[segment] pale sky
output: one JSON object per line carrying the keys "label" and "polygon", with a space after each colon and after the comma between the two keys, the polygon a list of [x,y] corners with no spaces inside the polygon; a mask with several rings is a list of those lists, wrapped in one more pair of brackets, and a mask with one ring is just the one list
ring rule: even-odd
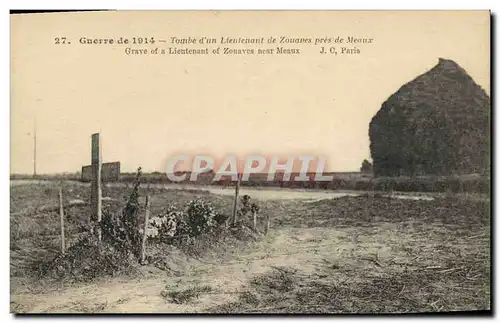
{"label": "pale sky", "polygon": [[[278,12],[111,12],[23,15],[11,17],[11,173],[31,173],[33,169],[33,131],[35,116],[37,125],[37,173],[73,172],[90,163],[90,137],[93,132],[102,132],[103,161],[122,161],[122,171],[133,171],[140,165],[146,171],[165,171],[166,159],[177,154],[207,154],[219,159],[231,153],[239,155],[293,156],[311,154],[328,158],[328,171],[357,171],[363,159],[370,157],[368,131],[369,122],[384,101],[404,84],[436,65],[439,57],[452,59],[465,69],[480,86],[490,93],[490,37],[489,12]],[[360,55],[335,56],[319,54],[319,46],[297,45],[303,52],[297,56],[168,56],[128,56],[124,54],[125,45],[83,45],[78,43],[79,37],[99,37],[108,38],[144,36],[165,39],[172,37],[266,37],[279,35],[295,37],[361,37],[374,38],[373,44],[355,45],[363,51]],[[66,36],[72,45],[54,45],[54,38]],[[172,46],[167,44],[157,44],[148,48]]]}

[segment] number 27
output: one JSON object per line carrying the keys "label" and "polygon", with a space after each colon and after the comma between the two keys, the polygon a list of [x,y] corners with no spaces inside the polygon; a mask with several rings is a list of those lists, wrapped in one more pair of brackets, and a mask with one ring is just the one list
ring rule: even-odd
{"label": "number 27", "polygon": [[54,38],[55,45],[56,44],[67,44],[67,40],[66,37],[58,37]]}

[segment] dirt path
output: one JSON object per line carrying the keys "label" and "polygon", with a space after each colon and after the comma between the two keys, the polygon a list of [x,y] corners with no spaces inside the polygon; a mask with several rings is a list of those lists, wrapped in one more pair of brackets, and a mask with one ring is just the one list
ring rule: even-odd
{"label": "dirt path", "polygon": [[[201,263],[179,277],[167,276],[163,271],[153,277],[134,280],[117,279],[78,287],[71,287],[40,294],[25,293],[12,295],[11,302],[24,312],[96,312],[135,313],[166,312],[170,313],[181,312],[202,312],[213,306],[236,300],[239,294],[244,291],[244,285],[253,277],[271,270],[273,266],[289,266],[306,272],[314,272],[319,266],[348,254],[352,254],[358,246],[350,237],[352,229],[318,228],[284,228],[272,232],[244,253],[235,255],[230,261],[223,263]],[[177,304],[167,297],[162,297],[162,291],[181,291],[191,287],[208,285],[212,290],[184,304]],[[366,248],[365,252],[372,252]]]}
{"label": "dirt path", "polygon": [[[334,190],[312,189],[301,189],[270,187],[248,187],[244,186],[240,188],[240,194],[249,194],[253,198],[267,200],[315,200],[337,198],[348,196],[358,196],[367,193],[374,193],[371,191]],[[234,188],[214,185],[165,184],[149,183],[144,183],[140,186],[147,189],[181,190],[192,191],[207,191],[213,194],[225,196],[234,196]],[[436,196],[442,195],[444,193],[420,192],[393,192],[390,194],[393,198],[406,199],[418,199],[431,200]],[[31,184],[44,185],[53,185],[54,181],[24,180],[11,180],[9,185],[14,186]],[[116,182],[116,183],[106,183],[107,188],[126,187],[133,188],[133,183]],[[91,184],[74,181],[67,181],[68,184],[79,186],[89,187]]]}

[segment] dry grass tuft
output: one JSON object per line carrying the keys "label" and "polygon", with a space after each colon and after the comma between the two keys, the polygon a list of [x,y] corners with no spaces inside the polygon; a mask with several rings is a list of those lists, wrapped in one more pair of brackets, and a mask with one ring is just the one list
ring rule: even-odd
{"label": "dry grass tuft", "polygon": [[368,278],[370,273],[366,272],[361,273],[349,271],[349,269],[340,269],[348,278],[336,279],[331,275],[319,272],[311,275],[304,274],[291,268],[286,269],[275,269],[271,272],[254,278],[250,283],[246,292],[239,296],[238,301],[213,308],[209,311],[220,313],[407,313],[476,310],[486,310],[490,309],[489,268],[482,263],[471,261],[464,266],[462,261],[457,261],[457,267],[443,270],[429,269],[424,267],[406,271],[402,273],[394,273],[379,277]]}
{"label": "dry grass tuft", "polygon": [[211,286],[207,285],[197,286],[191,287],[187,289],[175,291],[167,291],[165,290],[161,292],[161,296],[165,298],[171,302],[178,304],[183,304],[188,303],[201,296],[202,294],[211,292],[213,290]]}

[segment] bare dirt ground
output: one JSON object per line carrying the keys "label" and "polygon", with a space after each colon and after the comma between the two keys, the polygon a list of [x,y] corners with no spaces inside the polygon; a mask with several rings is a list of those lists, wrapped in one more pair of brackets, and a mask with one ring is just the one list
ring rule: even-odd
{"label": "bare dirt ground", "polygon": [[[267,236],[262,235],[254,242],[245,247],[237,248],[223,258],[212,252],[201,258],[185,257],[178,271],[163,271],[151,266],[140,267],[141,274],[131,277],[102,278],[90,283],[61,283],[41,280],[34,282],[19,275],[11,278],[11,311],[18,313],[163,313],[226,312],[234,313],[351,312],[404,312],[486,310],[490,308],[490,241],[488,204],[455,200],[423,201],[401,200],[378,197],[343,197],[338,199],[280,200],[261,200],[263,212],[270,212],[272,219],[272,228]],[[191,193],[178,193],[158,192],[152,199],[158,203],[166,199],[189,197]],[[225,208],[231,203],[222,197],[208,196]]]}
{"label": "bare dirt ground", "polygon": [[[18,304],[23,304],[26,310],[30,312],[78,312],[82,311],[143,313],[148,312],[204,312],[208,308],[233,300],[237,294],[242,292],[242,287],[248,280],[256,275],[264,273],[274,266],[290,265],[309,271],[324,263],[321,259],[332,253],[331,248],[337,248],[341,252],[352,249],[352,243],[335,243],[340,236],[345,237],[347,232],[330,229],[311,228],[298,230],[288,229],[274,231],[256,244],[251,250],[235,255],[233,260],[223,263],[196,263],[181,276],[171,277],[164,273],[156,271],[156,273],[135,281],[117,279],[108,281],[103,281],[84,286],[74,287],[34,295],[29,292],[13,295],[12,301]],[[196,301],[185,304],[176,304],[161,296],[162,292],[184,289],[208,284],[213,291],[202,295]]]}
{"label": "bare dirt ground", "polygon": [[[348,262],[354,265],[372,267],[376,276],[378,268],[374,260],[378,252],[379,262],[397,259],[399,263],[412,259],[406,254],[394,255],[390,249],[390,241],[399,243],[402,237],[397,234],[390,235],[391,230],[398,229],[396,225],[385,224],[379,228],[375,234],[361,234],[352,228],[337,229],[331,228],[289,228],[275,230],[256,244],[251,250],[235,255],[233,260],[223,263],[198,263],[180,277],[171,277],[160,272],[138,280],[116,279],[94,283],[88,285],[59,289],[34,295],[30,292],[13,295],[12,301],[17,304],[22,304],[27,312],[116,312],[120,313],[169,312],[206,312],[209,308],[234,300],[235,296],[242,293],[246,282],[257,275],[263,274],[277,267],[290,267],[311,274],[331,263]],[[186,304],[177,304],[161,294],[175,290],[186,290],[195,286],[211,286],[211,291],[203,294],[194,301]]]}

